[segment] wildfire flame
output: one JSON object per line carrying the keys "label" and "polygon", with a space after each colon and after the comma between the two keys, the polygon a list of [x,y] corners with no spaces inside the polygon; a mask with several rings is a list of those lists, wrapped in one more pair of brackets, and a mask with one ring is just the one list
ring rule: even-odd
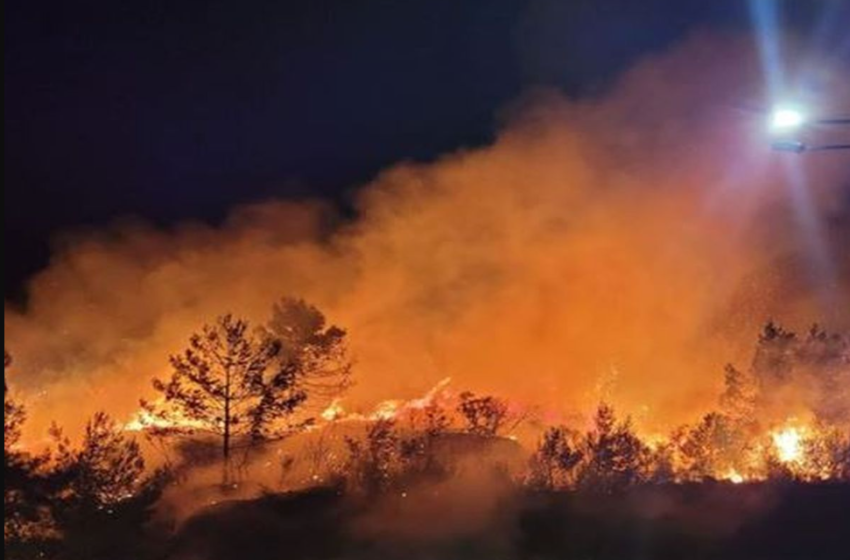
{"label": "wildfire flame", "polygon": [[[196,430],[204,430],[204,424],[200,422],[175,413],[175,416],[167,419],[154,414],[148,409],[142,408],[134,414],[132,418],[123,426],[124,431],[131,432],[143,432],[151,430],[169,430],[173,429]],[[161,405],[162,399],[156,403]]]}
{"label": "wildfire flame", "polygon": [[746,483],[746,478],[735,469],[730,469],[721,479],[726,480],[736,485]]}
{"label": "wildfire flame", "polygon": [[[448,399],[448,388],[452,381],[452,378],[445,378],[427,392],[424,396],[410,400],[392,399],[379,402],[370,413],[347,412],[343,404],[343,399],[334,399],[329,406],[317,416],[326,423],[343,422],[369,422],[394,420],[412,411],[425,409],[442,399]],[[142,407],[124,426],[124,430],[130,432],[140,432],[159,429],[164,430],[173,429],[200,430],[204,428],[203,424],[186,417],[165,418],[154,415],[148,410]]]}
{"label": "wildfire flame", "polygon": [[[733,459],[731,466],[728,459],[718,461],[706,475],[736,485],[767,480],[771,477],[771,459],[780,463],[789,475],[802,480],[829,480],[833,475],[835,458],[823,453],[829,446],[831,432],[812,423],[803,422],[796,418],[791,418],[783,422],[750,434],[750,440],[743,453]],[[445,378],[421,397],[410,399],[389,399],[378,403],[368,412],[348,412],[341,398],[335,399],[316,416],[317,422],[310,424],[309,431],[319,430],[341,423],[372,423],[382,421],[401,421],[415,418],[417,413],[435,407],[448,411],[455,409],[457,396],[450,391],[451,378]],[[143,407],[123,426],[127,432],[170,431],[199,432],[205,430],[203,425],[187,417],[163,418]],[[639,435],[649,448],[660,453],[671,444],[668,437],[653,432]],[[688,479],[683,470],[681,480]]]}
{"label": "wildfire flame", "polygon": [[772,440],[780,461],[786,464],[801,463],[805,455],[804,450],[805,433],[803,429],[795,427],[789,427],[773,433]]}
{"label": "wildfire flame", "polygon": [[345,410],[342,399],[335,399],[319,416],[326,422],[362,422],[394,420],[412,411],[425,409],[441,400],[448,399],[448,388],[452,382],[452,378],[445,378],[432,388],[422,397],[406,401],[397,399],[386,400],[381,402],[369,413],[350,413]]}

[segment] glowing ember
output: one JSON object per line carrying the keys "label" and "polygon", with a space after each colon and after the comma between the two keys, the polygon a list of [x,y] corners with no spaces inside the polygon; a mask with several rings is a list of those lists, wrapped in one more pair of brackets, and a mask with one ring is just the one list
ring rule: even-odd
{"label": "glowing ember", "polygon": [[734,469],[732,469],[724,475],[724,479],[732,483],[737,485],[739,484],[743,484],[746,480],[744,476]]}

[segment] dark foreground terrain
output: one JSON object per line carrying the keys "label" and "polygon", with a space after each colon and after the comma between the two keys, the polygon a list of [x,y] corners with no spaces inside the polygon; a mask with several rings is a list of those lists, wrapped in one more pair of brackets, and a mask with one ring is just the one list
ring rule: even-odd
{"label": "dark foreground terrain", "polygon": [[334,491],[320,491],[288,496],[270,496],[254,501],[225,504],[195,517],[182,526],[167,556],[169,560],[536,560],[629,560],[634,559],[813,560],[850,558],[850,485],[761,484],[757,485],[704,484],[689,486],[642,487],[617,496],[598,496],[571,494],[489,492],[485,495],[460,489],[436,488],[374,500],[342,498]]}

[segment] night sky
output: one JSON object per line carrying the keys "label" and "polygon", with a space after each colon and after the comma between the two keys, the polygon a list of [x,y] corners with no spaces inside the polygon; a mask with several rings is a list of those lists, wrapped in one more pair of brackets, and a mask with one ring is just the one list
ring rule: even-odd
{"label": "night sky", "polygon": [[[387,165],[402,159],[425,160],[460,147],[485,144],[497,130],[499,111],[535,84],[557,87],[571,95],[592,95],[639,57],[665,48],[697,28],[749,30],[748,2],[741,0],[572,0],[428,0],[148,1],[124,2],[15,1],[5,6],[5,296],[19,298],[25,279],[47,263],[50,241],[58,232],[103,225],[123,216],[136,216],[164,225],[194,218],[216,223],[236,204],[274,197],[323,197],[336,199],[344,209],[353,190]],[[786,25],[804,30],[815,25],[827,2],[785,2]]]}

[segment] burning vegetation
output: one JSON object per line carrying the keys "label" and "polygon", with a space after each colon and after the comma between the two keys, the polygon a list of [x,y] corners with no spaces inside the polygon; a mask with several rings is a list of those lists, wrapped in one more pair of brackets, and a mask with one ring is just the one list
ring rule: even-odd
{"label": "burning vegetation", "polygon": [[[441,546],[458,536],[458,554],[428,558],[628,558],[616,547],[601,554],[592,545],[624,532],[626,514],[647,524],[669,527],[672,518],[695,522],[694,535],[719,530],[726,536],[769,508],[774,490],[827,505],[850,479],[850,260],[816,248],[850,246],[850,220],[839,201],[847,195],[845,164],[801,168],[812,214],[830,217],[818,231],[799,231],[815,221],[800,213],[800,193],[787,194],[786,168],[771,162],[751,123],[731,125],[717,113],[743,98],[762,98],[756,55],[736,41],[697,37],[676,51],[641,63],[603,97],[575,102],[545,93],[529,103],[491,146],[450,156],[430,164],[403,164],[385,172],[358,197],[358,219],[347,223],[320,204],[266,203],[239,210],[219,228],[191,225],[167,233],[135,224],[76,238],[62,245],[50,267],[33,280],[26,306],[6,305],[9,388],[5,394],[5,549],[10,558],[76,560],[291,558],[404,558],[421,536]],[[476,547],[475,532],[515,539],[519,552]],[[844,72],[824,72],[840,98],[850,98]],[[795,333],[769,317],[798,328],[819,318],[825,324]],[[549,551],[536,550],[540,534],[559,544]],[[698,514],[704,504],[718,509],[710,522]]]}
{"label": "burning vegetation", "polygon": [[[716,408],[694,424],[680,427],[668,436],[639,433],[629,418],[619,417],[611,406],[601,403],[586,424],[543,426],[532,410],[523,410],[498,397],[453,392],[448,379],[420,399],[382,403],[372,414],[346,413],[341,403],[353,369],[345,351],[345,331],[327,324],[318,309],[298,300],[285,300],[275,308],[271,327],[252,329],[247,322],[226,314],[191,338],[186,351],[171,358],[172,378],[154,381],[154,388],[163,395],[154,405],[145,401],[135,419],[123,426],[100,412],[89,422],[78,446],[54,427],[51,450],[35,453],[19,446],[26,411],[5,392],[5,539],[7,552],[18,558],[106,558],[111,551],[146,546],[158,502],[192,484],[192,476],[211,466],[222,474],[207,506],[238,492],[240,485],[250,483],[254,469],[278,470],[278,492],[327,487],[354,500],[387,496],[416,499],[454,481],[491,476],[513,492],[561,492],[616,496],[636,488],[713,482],[734,485],[785,482],[813,484],[850,482],[850,430],[839,404],[850,377],[850,341],[847,336],[829,333],[816,326],[802,337],[770,322],[758,338],[752,362],[747,368],[726,367],[724,388]],[[143,437],[160,455],[162,467],[151,471],[137,437]],[[536,446],[527,451],[516,434],[540,433]]]}

